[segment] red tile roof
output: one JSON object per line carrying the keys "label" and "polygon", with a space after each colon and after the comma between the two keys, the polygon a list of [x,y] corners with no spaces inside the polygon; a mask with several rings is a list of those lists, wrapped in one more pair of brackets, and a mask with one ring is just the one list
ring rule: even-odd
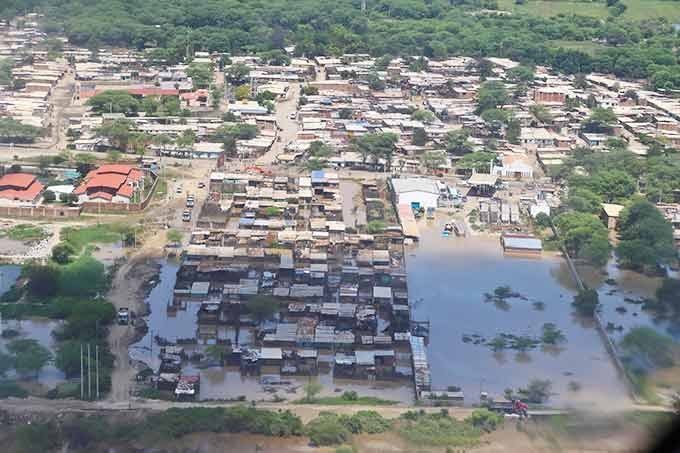
{"label": "red tile roof", "polygon": [[122,196],[127,198],[131,197],[134,191],[133,187],[132,186],[128,184],[123,184],[125,185],[121,186],[117,193],[118,196]]}
{"label": "red tile roof", "polygon": [[133,169],[133,167],[129,165],[119,164],[105,164],[93,171],[97,174],[111,173],[115,173],[123,175],[128,175]]}
{"label": "red tile roof", "polygon": [[0,198],[5,199],[13,200],[30,201],[34,201],[42,191],[44,189],[44,185],[37,181],[34,181],[30,186],[24,189],[20,190],[10,189],[0,190]]}
{"label": "red tile roof", "polygon": [[20,189],[26,189],[36,180],[36,176],[34,175],[22,173],[11,173],[3,176],[0,180],[0,187],[14,187]]}
{"label": "red tile roof", "polygon": [[109,201],[113,198],[113,195],[109,193],[101,191],[94,193],[90,195],[89,196],[90,199],[101,198],[102,198]]}
{"label": "red tile roof", "polygon": [[89,197],[92,198],[96,196],[110,200],[113,196],[118,195],[125,197],[130,198],[134,192],[134,188],[132,184],[140,181],[144,175],[142,171],[129,165],[119,164],[105,164],[96,169],[89,172],[80,185],[74,192],[78,195],[90,193]]}

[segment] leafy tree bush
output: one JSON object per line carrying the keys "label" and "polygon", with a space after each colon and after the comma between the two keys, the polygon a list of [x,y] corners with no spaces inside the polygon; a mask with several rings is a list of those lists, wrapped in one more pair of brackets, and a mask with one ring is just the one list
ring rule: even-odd
{"label": "leafy tree bush", "polygon": [[53,266],[31,265],[26,270],[26,276],[29,278],[26,286],[28,295],[33,298],[40,299],[48,298],[53,296],[57,293],[59,286],[60,270]]}
{"label": "leafy tree bush", "polygon": [[651,269],[657,266],[671,262],[675,257],[672,227],[656,207],[646,200],[637,200],[623,210],[620,217],[619,228],[621,240],[617,248],[617,254],[622,265],[631,268],[639,270]]}
{"label": "leafy tree bush", "polygon": [[52,252],[52,260],[59,264],[67,264],[70,260],[71,256],[76,252],[71,245],[67,243],[62,242],[53,247]]}
{"label": "leafy tree bush", "polygon": [[19,339],[13,341],[7,345],[7,350],[12,354],[14,367],[18,373],[24,375],[33,374],[37,375],[39,372],[52,358],[51,353],[36,340],[32,339]]}
{"label": "leafy tree bush", "polygon": [[475,409],[470,416],[465,419],[465,421],[475,427],[483,430],[489,432],[494,430],[502,424],[504,420],[503,415],[499,413],[489,411],[488,409]]}
{"label": "leafy tree bush", "polygon": [[534,379],[529,382],[526,388],[522,388],[518,389],[518,392],[521,397],[529,403],[542,404],[548,400],[551,393],[552,383],[550,380]]}
{"label": "leafy tree bush", "polygon": [[279,304],[277,299],[270,296],[262,295],[252,296],[247,302],[246,306],[248,310],[256,320],[263,321],[271,318],[279,309]]}
{"label": "leafy tree bush", "polygon": [[661,368],[668,368],[673,366],[676,361],[676,350],[677,346],[671,337],[659,333],[652,328],[648,327],[635,327],[628,332],[621,341],[621,346],[624,351],[631,355],[636,357],[650,367]]}
{"label": "leafy tree bush", "polygon": [[611,252],[611,245],[609,244],[608,231],[599,218],[594,215],[580,212],[566,212],[559,215],[554,219],[554,223],[558,231],[560,239],[569,254],[574,258],[581,258],[586,260],[595,265],[604,265],[607,261]]}
{"label": "leafy tree bush", "polygon": [[585,316],[593,316],[595,312],[599,306],[599,296],[596,290],[587,288],[584,290],[579,292],[574,298],[572,304],[577,310],[581,314]]}
{"label": "leafy tree bush", "polygon": [[102,263],[90,256],[84,256],[65,266],[62,271],[59,280],[59,293],[66,296],[74,296],[81,297],[94,296],[106,290],[108,285],[105,266]]}
{"label": "leafy tree bush", "polygon": [[350,431],[342,422],[341,418],[333,413],[321,412],[318,417],[309,422],[305,428],[306,433],[310,438],[311,443],[318,446],[338,445],[348,441],[351,435]]}

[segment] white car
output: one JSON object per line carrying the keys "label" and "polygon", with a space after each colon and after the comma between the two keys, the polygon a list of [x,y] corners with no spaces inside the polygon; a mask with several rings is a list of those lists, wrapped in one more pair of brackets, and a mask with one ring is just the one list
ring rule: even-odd
{"label": "white car", "polygon": [[295,120],[297,116],[296,112],[291,112],[293,113],[290,113],[288,117],[289,117],[290,120]]}

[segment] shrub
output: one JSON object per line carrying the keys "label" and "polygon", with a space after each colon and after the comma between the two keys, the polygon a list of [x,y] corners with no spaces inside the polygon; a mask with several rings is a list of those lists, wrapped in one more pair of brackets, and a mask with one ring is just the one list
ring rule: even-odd
{"label": "shrub", "polygon": [[0,399],[3,399],[11,397],[22,398],[26,398],[29,394],[26,390],[22,388],[14,381],[0,381]]}
{"label": "shrub", "polygon": [[19,451],[29,453],[50,451],[58,446],[60,442],[60,437],[58,427],[53,423],[42,423],[39,422],[25,425],[23,425],[17,428],[15,437],[17,446]]}
{"label": "shrub", "polygon": [[489,411],[488,409],[477,409],[472,412],[472,414],[464,420],[473,426],[490,432],[494,430],[503,423],[504,418],[501,414]]}
{"label": "shrub", "polygon": [[52,258],[56,263],[61,264],[67,264],[70,260],[71,256],[76,252],[71,245],[63,242],[56,245],[52,250]]}
{"label": "shrub", "polygon": [[411,411],[401,415],[398,430],[399,434],[411,443],[419,445],[453,446],[460,447],[472,447],[478,445],[483,430],[473,426],[470,422],[462,422],[450,417],[444,413],[429,413]]}
{"label": "shrub", "polygon": [[364,433],[367,434],[374,434],[386,432],[392,428],[392,424],[390,420],[384,418],[377,411],[360,411],[349,417],[350,421],[357,429],[351,431],[358,434]]}
{"label": "shrub", "polygon": [[337,445],[346,442],[350,437],[350,431],[342,421],[340,417],[333,413],[321,412],[317,418],[309,422],[306,428],[306,432],[309,437],[313,445],[320,446]]}

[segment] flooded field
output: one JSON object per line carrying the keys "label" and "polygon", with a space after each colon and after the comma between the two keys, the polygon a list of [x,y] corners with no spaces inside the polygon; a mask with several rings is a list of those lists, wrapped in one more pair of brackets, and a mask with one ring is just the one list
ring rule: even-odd
{"label": "flooded field", "polygon": [[[7,344],[16,339],[34,339],[49,350],[54,356],[56,349],[56,343],[51,333],[61,325],[61,321],[39,318],[38,317],[20,320],[3,320],[0,326],[1,331],[12,330],[18,331],[19,335],[12,338],[5,338],[0,335],[0,349],[4,351]],[[56,368],[53,362],[45,366],[37,376],[37,381],[42,385],[48,388],[52,388],[65,380],[65,376],[63,372]],[[14,369],[7,373],[7,378],[15,378]]]}
{"label": "flooded field", "polygon": [[[196,338],[198,330],[197,315],[200,303],[189,303],[177,310],[167,310],[171,301],[179,263],[171,261],[163,261],[158,281],[146,299],[151,313],[145,318],[150,331],[138,342],[130,347],[131,358],[148,364],[152,369],[157,370],[160,364],[158,356],[160,345],[153,339],[159,337],[172,342],[179,340]],[[269,400],[278,399],[295,400],[304,397],[303,386],[309,382],[310,378],[301,376],[268,376],[264,368],[261,376],[242,376],[238,367],[223,367],[217,366],[200,369],[190,363],[185,363],[182,370],[184,374],[200,374],[201,378],[200,399],[226,399]],[[413,401],[412,383],[408,381],[387,382],[334,379],[330,365],[333,357],[332,350],[325,353],[321,351],[319,356],[320,366],[320,375],[311,379],[321,383],[324,387],[319,396],[329,396],[338,395],[342,392],[352,390],[363,396],[373,396],[408,403]],[[231,340],[232,344],[236,344],[236,329],[229,326],[217,326],[218,338]],[[241,328],[237,342],[241,345],[251,344],[253,340],[253,330]],[[184,346],[188,356],[195,352],[203,352],[204,344]],[[266,383],[267,380],[280,382],[276,384]],[[214,339],[205,344],[214,343]]]}
{"label": "flooded field", "polygon": [[[428,352],[434,387],[460,386],[466,394],[466,404],[477,403],[480,390],[501,395],[504,389],[525,386],[532,378],[551,379],[554,393],[549,402],[556,404],[598,403],[611,405],[628,400],[626,390],[597,333],[588,320],[576,318],[570,304],[574,293],[566,266],[560,257],[522,258],[504,256],[497,238],[470,237],[466,238],[441,237],[442,222],[420,222],[421,241],[407,250],[407,265],[410,299],[415,302],[414,319],[432,322]],[[538,348],[522,353],[508,349],[495,353],[488,346],[462,342],[463,336],[476,334],[488,339],[502,333],[518,335],[540,336],[543,323],[554,323],[565,335],[567,341],[558,347]],[[485,301],[484,294],[506,284],[527,299],[517,298],[508,299],[505,305]],[[582,387],[576,392],[567,390],[572,380]]]}

